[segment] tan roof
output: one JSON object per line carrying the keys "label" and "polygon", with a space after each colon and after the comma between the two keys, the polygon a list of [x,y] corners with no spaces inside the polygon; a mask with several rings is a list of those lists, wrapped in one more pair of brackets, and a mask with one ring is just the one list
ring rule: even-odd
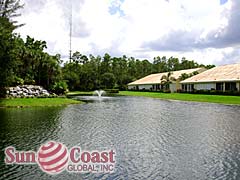
{"label": "tan roof", "polygon": [[[169,73],[168,72],[162,73],[152,74],[135,81],[128,84],[129,85],[135,85],[152,84],[159,84],[161,83],[161,79],[163,75],[167,75]],[[176,78],[174,79],[178,79],[181,75],[185,73],[188,74],[192,73],[196,71],[201,72],[205,70],[204,68],[193,68],[195,69],[191,69],[176,71],[172,71],[172,73],[171,77]]]}
{"label": "tan roof", "polygon": [[232,64],[230,65],[226,65],[215,67],[199,74],[189,78],[181,82],[182,83],[190,83],[211,82],[215,82],[234,81],[240,81],[240,64]]}

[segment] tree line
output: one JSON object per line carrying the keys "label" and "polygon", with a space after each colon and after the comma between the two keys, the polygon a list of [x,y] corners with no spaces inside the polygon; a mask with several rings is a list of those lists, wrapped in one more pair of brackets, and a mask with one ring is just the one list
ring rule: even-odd
{"label": "tree line", "polygon": [[59,54],[51,55],[45,52],[47,46],[45,41],[37,40],[33,38],[28,36],[25,40],[16,33],[15,34],[14,30],[24,25],[13,20],[15,17],[21,15],[17,13],[19,9],[23,8],[23,4],[20,4],[20,0],[0,0],[0,73],[0,96],[4,96],[6,91],[6,87],[13,86],[21,84],[36,84],[44,86],[46,88],[51,89],[54,91],[58,86],[62,79],[61,66],[60,66],[62,62]]}
{"label": "tree line", "polygon": [[16,12],[23,7],[19,0],[0,0],[0,82],[0,96],[4,96],[7,87],[23,84],[35,84],[40,85],[53,92],[58,93],[62,93],[68,88],[71,90],[85,90],[104,89],[117,88],[122,90],[126,89],[128,83],[152,73],[167,72],[178,70],[200,67],[210,68],[214,65],[207,65],[199,64],[193,60],[188,60],[185,58],[179,59],[174,57],[166,58],[165,56],[161,57],[159,56],[154,58],[152,63],[148,59],[143,60],[136,59],[133,57],[128,57],[124,55],[121,57],[112,57],[106,53],[103,57],[91,55],[84,55],[77,51],[73,54],[71,59],[64,64],[60,54],[51,55],[46,53],[47,45],[45,41],[40,40],[36,40],[32,37],[28,36],[24,39],[13,31],[23,25],[13,20],[12,18],[20,15]]}
{"label": "tree line", "polygon": [[161,57],[159,56],[154,58],[153,63],[146,59],[144,60],[135,59],[134,57],[128,57],[124,55],[121,57],[111,57],[107,52],[103,57],[90,55],[88,56],[84,55],[77,51],[73,55],[71,61],[66,62],[62,68],[64,81],[65,79],[71,90],[84,90],[105,89],[116,88],[121,90],[125,90],[127,88],[127,84],[138,79],[153,73],[167,72],[200,67],[211,68],[215,65],[207,65],[199,64],[193,60],[188,60],[185,58],[179,59],[174,57],[166,58],[165,56]]}

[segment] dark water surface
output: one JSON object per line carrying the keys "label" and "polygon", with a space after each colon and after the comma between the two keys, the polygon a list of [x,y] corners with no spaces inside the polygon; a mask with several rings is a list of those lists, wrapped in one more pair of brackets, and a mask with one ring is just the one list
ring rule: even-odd
{"label": "dark water surface", "polygon": [[[73,105],[65,107],[55,107],[15,109],[0,109],[0,179],[62,179],[66,180],[71,179],[141,179],[145,180],[166,179],[192,180],[197,179],[240,179],[240,106],[232,106],[204,103],[169,101],[148,98],[136,97],[114,97],[101,102],[97,101],[80,105]],[[22,150],[26,151],[31,150],[37,151],[40,145],[49,140],[53,140],[61,142],[70,147],[78,145],[83,149],[90,150],[97,150],[114,148],[117,152],[115,173],[111,174],[94,174],[90,173],[82,174],[74,174],[66,172],[53,176],[48,175],[40,170],[37,165],[4,165],[4,149],[8,146],[14,146],[18,150]]]}

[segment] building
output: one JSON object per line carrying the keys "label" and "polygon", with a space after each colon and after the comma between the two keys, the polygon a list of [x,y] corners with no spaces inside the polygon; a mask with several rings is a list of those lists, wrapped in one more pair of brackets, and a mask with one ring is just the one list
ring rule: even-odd
{"label": "building", "polygon": [[182,90],[187,92],[191,92],[194,90],[206,90],[227,91],[240,91],[240,64],[229,64],[231,65],[226,65],[215,67],[206,71],[189,78],[181,82],[182,86]]}
{"label": "building", "polygon": [[[168,76],[169,71],[164,73],[162,73],[152,74],[130,83],[128,85],[128,89],[131,90],[141,90],[158,91],[163,90],[163,81],[165,80],[162,78]],[[181,89],[180,80],[181,75],[184,74],[190,75],[191,74],[196,73],[194,72],[200,73],[206,70],[205,68],[193,68],[195,69],[191,69],[176,71],[172,71],[170,77],[172,80],[170,84],[169,89],[172,91],[170,92],[175,92],[179,89]]]}

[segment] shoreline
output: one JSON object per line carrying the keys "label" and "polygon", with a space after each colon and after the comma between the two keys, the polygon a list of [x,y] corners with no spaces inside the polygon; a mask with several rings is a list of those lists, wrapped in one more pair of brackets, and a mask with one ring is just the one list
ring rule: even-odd
{"label": "shoreline", "polygon": [[6,98],[0,99],[0,108],[22,108],[39,107],[54,107],[65,106],[73,104],[81,104],[84,102],[62,97],[58,97],[54,98],[16,98],[8,99]]}
{"label": "shoreline", "polygon": [[212,95],[198,94],[194,94],[176,93],[168,93],[152,92],[148,92],[130,91],[121,91],[120,90],[119,95],[128,96],[134,96],[147,97],[160,99],[167,100],[176,100],[183,101],[198,102],[213,103],[229,105],[240,105],[240,96],[236,96],[220,95]]}

